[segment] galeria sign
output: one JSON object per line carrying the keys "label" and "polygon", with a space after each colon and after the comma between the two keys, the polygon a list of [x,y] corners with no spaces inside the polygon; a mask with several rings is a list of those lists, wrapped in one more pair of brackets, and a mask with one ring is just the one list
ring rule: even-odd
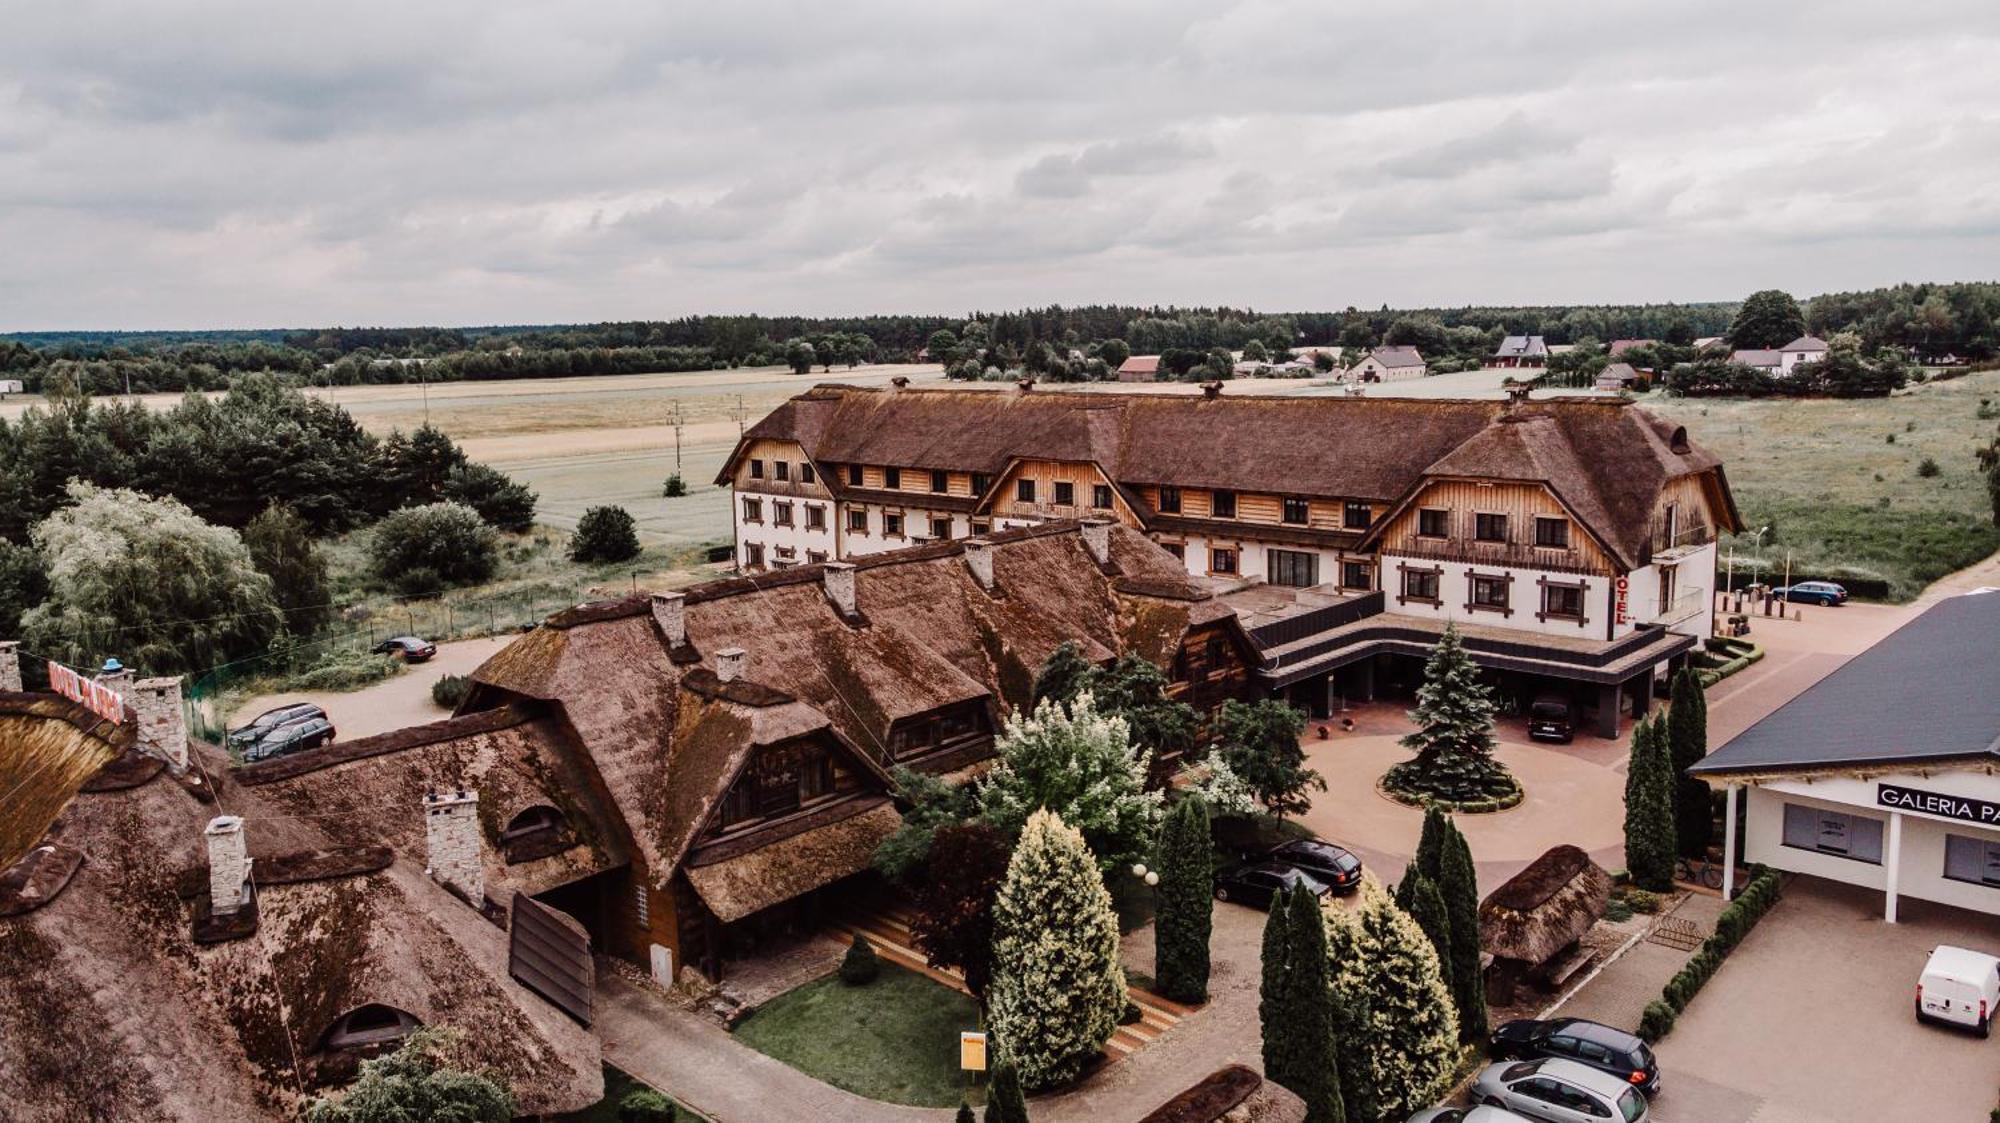
{"label": "galeria sign", "polygon": [[51,686],[56,692],[81,704],[102,718],[115,723],[122,723],[125,717],[125,702],[118,693],[68,667],[51,660],[47,666]]}
{"label": "galeria sign", "polygon": [[1877,805],[1901,810],[1966,821],[1991,826],[2000,826],[2000,804],[1987,801],[1926,791],[1887,784],[1878,784]]}

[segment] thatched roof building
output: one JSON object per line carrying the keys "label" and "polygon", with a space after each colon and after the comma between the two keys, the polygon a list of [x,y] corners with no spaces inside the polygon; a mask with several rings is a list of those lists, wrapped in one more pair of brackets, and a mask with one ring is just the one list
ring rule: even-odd
{"label": "thatched roof building", "polygon": [[1304,1102],[1283,1086],[1266,1080],[1256,1072],[1242,1065],[1233,1064],[1216,1071],[1145,1116],[1139,1123],[1302,1123],[1307,1114]]}
{"label": "thatched roof building", "polygon": [[1606,912],[1612,884],[1610,876],[1576,845],[1555,846],[1493,892],[1481,904],[1478,911],[1481,946],[1498,960],[1511,960],[1533,965],[1544,964],[1572,945]]}

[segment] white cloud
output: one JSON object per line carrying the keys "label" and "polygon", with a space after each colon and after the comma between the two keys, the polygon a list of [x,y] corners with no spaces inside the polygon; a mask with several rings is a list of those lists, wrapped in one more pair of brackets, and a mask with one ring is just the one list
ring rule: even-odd
{"label": "white cloud", "polygon": [[693,3],[605,0],[586,9],[502,0],[275,7],[231,0],[76,1],[10,12],[0,71],[0,329],[578,320],[753,309],[773,312],[960,311],[1065,301],[1195,302],[1294,308],[1507,301],[1729,298],[1772,283],[1806,293],[1907,279],[1989,277],[2000,252],[1999,9],[1988,0],[1825,0],[1806,21],[1786,6],[1698,0],[1671,5],[1532,0],[1493,11],[1435,0],[1054,3]]}

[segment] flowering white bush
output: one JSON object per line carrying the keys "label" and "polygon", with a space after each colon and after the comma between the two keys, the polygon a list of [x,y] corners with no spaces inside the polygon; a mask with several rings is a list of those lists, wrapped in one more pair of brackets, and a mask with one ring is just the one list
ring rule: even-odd
{"label": "flowering white bush", "polygon": [[1213,753],[1196,766],[1181,771],[1185,791],[1202,799],[1213,815],[1249,816],[1260,812],[1262,808],[1251,785],[1233,770],[1227,759],[1218,753]]}
{"label": "flowering white bush", "polygon": [[1103,871],[1115,870],[1149,853],[1163,808],[1163,792],[1145,790],[1148,751],[1131,745],[1126,721],[1098,712],[1092,695],[1085,692],[1067,706],[1047,699],[1029,716],[1010,718],[995,745],[999,762],[981,783],[978,803],[985,818],[1009,834],[1021,829],[1035,811],[1047,808],[1086,838]]}

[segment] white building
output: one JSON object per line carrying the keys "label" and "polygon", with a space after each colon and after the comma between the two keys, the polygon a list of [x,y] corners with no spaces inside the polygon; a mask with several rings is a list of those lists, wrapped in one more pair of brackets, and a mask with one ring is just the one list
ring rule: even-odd
{"label": "white building", "polygon": [[1417,348],[1410,346],[1378,347],[1352,368],[1349,376],[1357,381],[1382,382],[1424,377],[1427,372],[1427,365]]}
{"label": "white building", "polygon": [[1804,335],[1779,349],[1779,375],[1790,376],[1802,363],[1823,361],[1830,350],[1827,342],[1811,335]]}
{"label": "white building", "polygon": [[[2000,590],[1984,590],[1943,600],[1708,756],[1690,772],[1727,793],[1727,824],[1745,816],[1743,861],[1883,891],[1885,919],[1894,923],[1900,896],[2000,914],[2000,740]],[[1728,867],[1736,865],[1735,830],[1725,830]]]}

